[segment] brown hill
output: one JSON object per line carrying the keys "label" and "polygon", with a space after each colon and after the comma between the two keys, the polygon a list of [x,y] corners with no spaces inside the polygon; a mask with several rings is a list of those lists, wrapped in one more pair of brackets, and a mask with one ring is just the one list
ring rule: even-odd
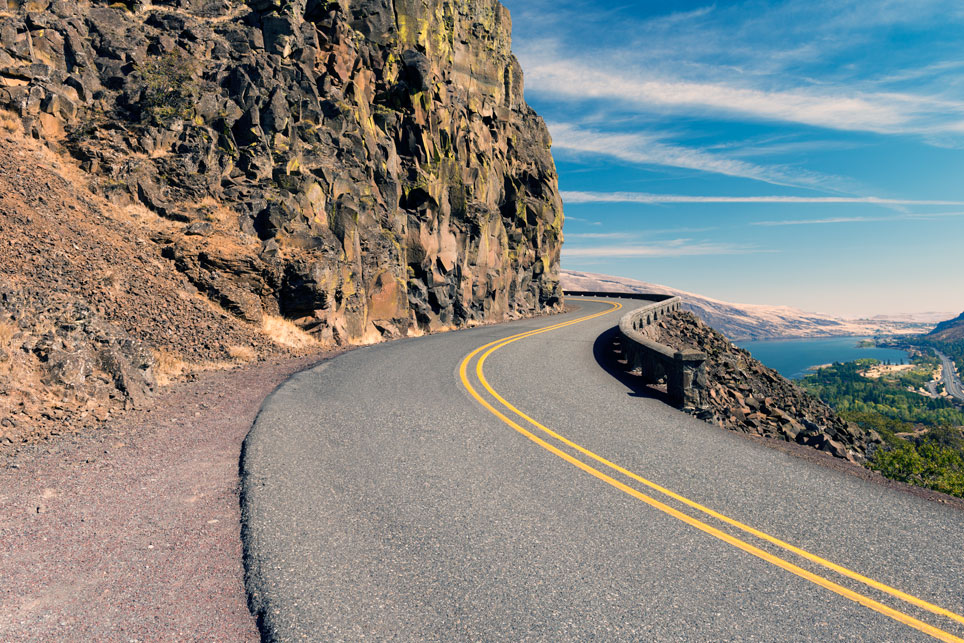
{"label": "brown hill", "polygon": [[964,340],[964,312],[957,317],[940,323],[926,336],[929,339],[945,342],[951,342]]}
{"label": "brown hill", "polygon": [[821,313],[811,313],[787,306],[732,303],[660,285],[623,277],[566,270],[561,271],[561,284],[567,290],[584,290],[668,294],[682,297],[684,308],[697,315],[707,324],[734,340],[785,337],[815,337],[921,333],[930,328],[929,316],[901,316],[897,318],[845,319]]}

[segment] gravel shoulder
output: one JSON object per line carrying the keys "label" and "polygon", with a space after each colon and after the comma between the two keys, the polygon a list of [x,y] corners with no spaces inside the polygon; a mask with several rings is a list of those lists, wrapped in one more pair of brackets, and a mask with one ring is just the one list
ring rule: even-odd
{"label": "gravel shoulder", "polygon": [[97,433],[62,436],[0,456],[0,634],[3,641],[93,640],[104,641],[183,640],[258,641],[258,631],[247,607],[243,580],[238,493],[238,461],[241,445],[265,397],[290,375],[336,354],[324,353],[301,358],[270,361],[240,369],[200,374],[196,381],[174,384],[157,398],[151,409],[130,413]]}

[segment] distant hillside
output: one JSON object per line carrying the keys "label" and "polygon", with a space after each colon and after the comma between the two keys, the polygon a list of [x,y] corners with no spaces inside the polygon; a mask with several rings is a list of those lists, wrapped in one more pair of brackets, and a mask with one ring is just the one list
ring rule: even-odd
{"label": "distant hillside", "polygon": [[956,318],[939,323],[927,336],[930,339],[945,342],[951,342],[964,340],[964,312]]}
{"label": "distant hillside", "polygon": [[812,337],[889,334],[923,333],[931,327],[926,323],[889,319],[848,320],[819,313],[808,313],[792,307],[730,303],[660,285],[619,277],[591,273],[563,270],[560,275],[563,289],[574,290],[621,291],[678,295],[684,300],[684,308],[691,311],[732,340],[786,337]]}

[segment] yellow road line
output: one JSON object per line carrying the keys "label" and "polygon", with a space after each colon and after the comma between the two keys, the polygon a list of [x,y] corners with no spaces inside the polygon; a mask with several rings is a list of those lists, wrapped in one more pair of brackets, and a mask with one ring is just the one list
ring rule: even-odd
{"label": "yellow road line", "polygon": [[496,350],[507,344],[522,338],[507,338],[484,354],[477,364],[476,373],[483,387],[499,402],[509,410],[543,432],[596,461],[679,502],[761,539],[833,571],[928,611],[951,619],[964,624],[963,616],[870,578],[793,545],[713,510],[642,477],[575,443],[538,422],[507,401],[490,386],[483,373],[483,365],[487,357]]}
{"label": "yellow road line", "polygon": [[486,358],[496,350],[517,340],[586,321],[609,313],[621,308],[622,304],[610,303],[613,308],[574,320],[504,338],[481,346],[465,357],[459,368],[460,378],[467,391],[486,409],[505,423],[535,443],[580,469],[622,491],[702,531],[783,569],[940,640],[964,643],[964,639],[926,623],[802,568],[679,511],[611,477],[538,437],[502,413],[481,396],[468,379],[467,368],[472,359],[481,352],[489,349],[476,364],[476,374],[484,388],[508,409],[554,438],[601,463],[664,494],[753,535],[856,580],[935,613],[964,623],[964,617],[851,571],[704,507],[618,466],[543,426],[511,405],[490,386],[484,377],[483,366]]}

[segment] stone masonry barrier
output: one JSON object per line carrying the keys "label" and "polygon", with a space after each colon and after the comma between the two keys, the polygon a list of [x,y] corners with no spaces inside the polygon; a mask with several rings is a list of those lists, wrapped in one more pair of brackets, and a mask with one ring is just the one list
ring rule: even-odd
{"label": "stone masonry barrier", "polygon": [[693,350],[677,350],[654,341],[642,332],[646,327],[679,310],[682,302],[679,296],[592,291],[567,291],[563,292],[567,296],[601,297],[639,300],[643,305],[623,315],[619,322],[619,330],[623,340],[623,354],[627,362],[627,368],[638,373],[647,384],[655,384],[664,378],[670,401],[683,408],[699,408],[701,391],[706,388],[705,353]]}

